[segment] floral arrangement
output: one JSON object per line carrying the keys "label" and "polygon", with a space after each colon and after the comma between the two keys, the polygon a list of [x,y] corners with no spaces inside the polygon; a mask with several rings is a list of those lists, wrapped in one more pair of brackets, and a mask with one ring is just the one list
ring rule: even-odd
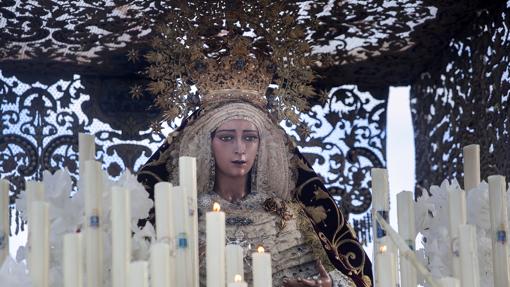
{"label": "floral arrangement", "polygon": [[[62,278],[63,242],[64,234],[78,232],[82,229],[84,218],[84,196],[81,187],[73,195],[72,188],[72,180],[67,170],[59,170],[53,174],[47,171],[43,172],[43,180],[45,191],[45,201],[49,203],[50,245],[50,258],[49,285],[57,287],[63,286]],[[111,270],[111,258],[112,248],[111,241],[112,233],[110,216],[111,212],[111,186],[121,186],[130,191],[131,201],[131,227],[133,235],[132,242],[132,254],[133,260],[148,260],[150,243],[155,239],[155,229],[149,221],[142,229],[137,224],[139,220],[147,218],[153,204],[144,188],[136,179],[134,175],[127,171],[116,181],[112,181],[104,171],[102,175],[104,189],[103,196],[104,219],[102,226],[104,233],[104,266],[107,271]],[[20,246],[14,259],[8,256],[0,269],[0,282],[9,282],[6,286],[17,287],[25,287],[32,286],[29,276],[26,262],[27,250],[26,246]],[[16,207],[21,213],[22,219],[27,220],[26,193],[22,192],[16,202]],[[104,286],[111,286],[111,281],[109,272],[105,272]],[[83,184],[79,183],[79,187]]]}
{"label": "floral arrangement", "polygon": [[[440,186],[432,186],[429,193],[425,189],[423,194],[417,201],[415,205],[415,221],[416,231],[423,236],[422,241],[423,248],[417,250],[417,256],[435,277],[439,278],[452,275],[451,264],[451,256],[449,256],[450,240],[448,229],[449,220],[448,209],[448,193],[454,191],[460,191],[461,189],[456,179],[451,182],[445,179]],[[467,207],[467,223],[476,226],[478,249],[478,256],[480,272],[480,286],[494,286],[493,282],[492,267],[492,245],[490,235],[491,229],[489,203],[489,188],[487,183],[483,181],[475,188],[468,191],[466,199]]]}

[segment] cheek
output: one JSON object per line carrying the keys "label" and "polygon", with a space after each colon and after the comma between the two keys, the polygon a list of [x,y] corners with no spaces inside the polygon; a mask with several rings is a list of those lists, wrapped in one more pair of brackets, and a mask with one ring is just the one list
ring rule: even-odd
{"label": "cheek", "polygon": [[229,156],[230,150],[229,152],[229,147],[228,143],[223,142],[219,140],[213,140],[212,144],[212,148],[213,158],[214,158],[217,165],[222,166],[223,166],[225,162],[229,162],[230,161]]}
{"label": "cheek", "polygon": [[247,154],[249,155],[250,159],[254,160],[256,158],[258,151],[259,143],[257,142],[252,144],[251,144],[247,146]]}

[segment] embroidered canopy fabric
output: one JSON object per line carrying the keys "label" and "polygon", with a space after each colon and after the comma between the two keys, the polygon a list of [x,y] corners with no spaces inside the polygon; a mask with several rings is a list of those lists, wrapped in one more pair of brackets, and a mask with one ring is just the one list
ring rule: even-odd
{"label": "embroidered canopy fabric", "polygon": [[[389,1],[371,0],[350,0],[346,1],[303,1],[299,3],[304,18],[311,13],[320,16],[321,25],[307,32],[310,41],[317,53],[331,53],[335,55],[335,65],[322,68],[322,83],[331,86],[347,83],[360,83],[378,86],[405,84],[412,80],[448,42],[451,37],[471,16],[480,5],[475,1],[393,0]],[[167,1],[123,0],[74,1],[27,1],[5,0],[0,5],[0,68],[7,70],[29,73],[36,63],[39,69],[52,69],[63,72],[128,75],[137,71],[136,65],[128,65],[128,53],[132,48],[145,48],[156,23],[168,9]],[[222,7],[226,5],[237,6],[229,1],[195,1],[197,5]]]}

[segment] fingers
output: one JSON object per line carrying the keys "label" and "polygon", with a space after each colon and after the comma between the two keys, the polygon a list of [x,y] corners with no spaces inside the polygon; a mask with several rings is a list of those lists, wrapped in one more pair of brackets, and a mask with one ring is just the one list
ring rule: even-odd
{"label": "fingers", "polygon": [[316,261],[316,265],[317,269],[319,272],[321,278],[328,277],[329,279],[329,275],[328,273],[320,260],[321,259],[317,259]]}
{"label": "fingers", "polygon": [[316,287],[320,286],[321,282],[317,283],[317,282],[321,280],[314,280],[298,278],[296,279],[289,279],[287,278],[283,280],[283,286],[286,287],[300,287],[305,286]]}
{"label": "fingers", "polygon": [[285,278],[283,281],[283,287],[299,287],[303,286],[316,287],[322,287],[331,286],[331,279],[328,273],[320,260],[316,260],[316,268],[319,273],[319,279],[315,280],[311,279],[303,279],[299,277],[295,279],[293,278]]}
{"label": "fingers", "polygon": [[320,260],[317,260],[316,263],[317,270],[319,271],[320,277],[320,283],[316,285],[318,286],[323,287],[329,286],[332,286],[332,283],[331,278]]}
{"label": "fingers", "polygon": [[315,280],[306,279],[302,279],[298,278],[298,283],[299,281],[302,285],[300,286],[309,286],[316,287],[321,285],[317,285],[317,281]]}

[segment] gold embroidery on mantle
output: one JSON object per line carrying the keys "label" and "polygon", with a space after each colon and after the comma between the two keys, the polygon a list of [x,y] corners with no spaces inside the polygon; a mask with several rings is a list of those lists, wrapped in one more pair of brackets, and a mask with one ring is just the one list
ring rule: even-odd
{"label": "gold embroidery on mantle", "polygon": [[[330,241],[324,233],[320,232],[318,234],[319,238],[323,245],[323,248],[332,252],[337,260],[341,263],[345,270],[348,270],[348,275],[352,275],[361,276],[361,279],[366,287],[372,286],[370,278],[363,274],[365,263],[364,250],[360,243],[355,240],[344,238],[350,233],[355,239],[356,237],[351,226],[347,223],[347,230],[344,232],[340,232],[346,223],[343,215],[336,207],[333,212],[336,212],[337,220],[338,225]],[[331,209],[327,213],[322,203],[320,206],[307,206],[301,202],[303,208],[315,224],[318,224],[325,220],[328,216],[334,216]],[[320,187],[314,186],[314,192],[313,201],[328,200],[332,205],[336,206],[336,204],[329,194]],[[302,192],[307,185],[314,182],[318,178],[311,178],[300,185],[296,190],[298,196],[302,196]],[[353,252],[349,252],[346,254],[340,254],[339,251],[341,246],[346,244],[351,245],[351,248],[358,249]],[[361,263],[355,266],[351,263],[353,259],[358,259],[357,256],[361,257]]]}
{"label": "gold embroidery on mantle", "polygon": [[330,197],[330,195],[321,188],[319,187],[315,190],[314,194],[315,196],[315,200],[324,199],[329,199]]}
{"label": "gold embroidery on mantle", "polygon": [[328,217],[326,211],[323,206],[317,206],[315,207],[305,207],[307,214],[311,217],[315,224],[318,224]]}

